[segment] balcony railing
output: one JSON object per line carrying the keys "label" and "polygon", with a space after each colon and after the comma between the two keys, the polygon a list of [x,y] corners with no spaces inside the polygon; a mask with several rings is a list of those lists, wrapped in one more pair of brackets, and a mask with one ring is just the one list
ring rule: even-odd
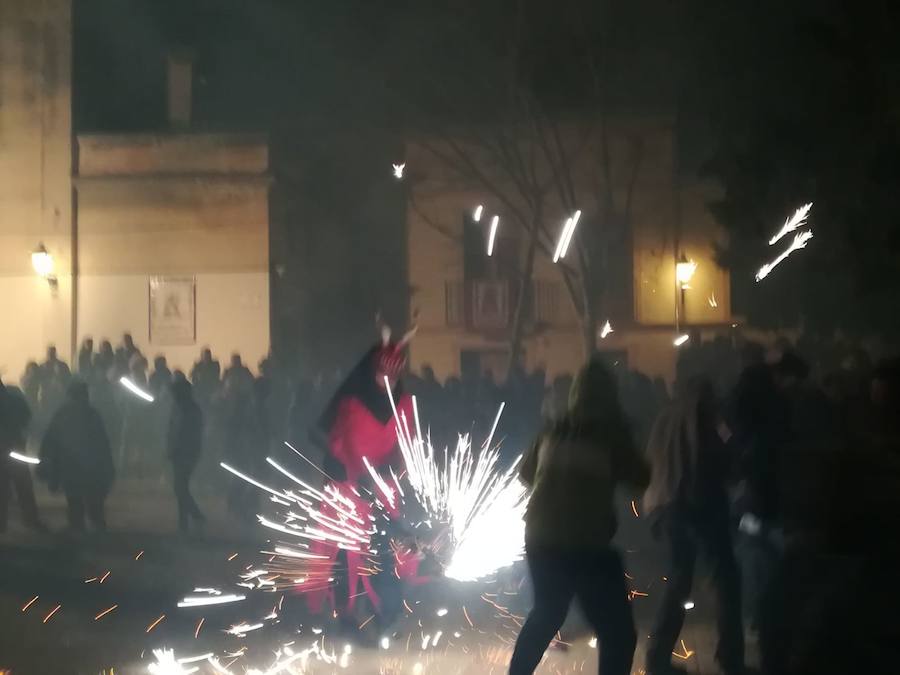
{"label": "balcony railing", "polygon": [[[501,332],[511,328],[518,289],[517,285],[507,280],[480,280],[467,282],[455,281],[445,283],[446,325],[454,327],[464,327],[470,330],[488,333]],[[560,306],[562,291],[560,284],[555,282],[534,281],[528,305],[524,308],[526,320],[531,324],[557,324],[561,317]]]}

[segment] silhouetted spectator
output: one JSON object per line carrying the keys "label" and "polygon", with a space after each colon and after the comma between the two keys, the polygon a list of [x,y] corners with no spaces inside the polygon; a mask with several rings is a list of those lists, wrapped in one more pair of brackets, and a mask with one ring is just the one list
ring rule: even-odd
{"label": "silhouetted spectator", "polygon": [[669,558],[667,580],[647,651],[646,672],[650,675],[673,672],[671,658],[685,619],[685,604],[691,593],[697,557],[707,562],[715,596],[718,634],[717,661],[726,675],[744,673],[744,647],[739,574],[732,546],[726,485],[730,462],[717,428],[719,423],[712,386],[706,378],[693,377],[683,384],[683,389],[657,419],[649,439],[648,454],[652,467],[652,479],[643,500],[654,534],[662,541]]}
{"label": "silhouetted spectator", "polygon": [[114,470],[110,445],[100,414],[90,405],[87,386],[83,382],[75,381],[70,385],[65,402],[53,417],[42,442],[40,474],[47,482],[53,493],[61,488],[66,495],[68,522],[72,529],[83,530],[85,525],[85,511],[93,527],[99,531],[106,528],[104,503],[113,482]]}
{"label": "silhouetted spectator", "polygon": [[230,365],[225,371],[223,375],[223,382],[233,378],[240,379],[243,384],[252,383],[253,379],[252,373],[243,363],[240,354],[234,353],[231,357]]}
{"label": "silhouetted spectator", "polygon": [[172,373],[168,367],[166,357],[158,354],[154,359],[154,371],[150,376],[148,382],[149,390],[154,397],[158,399],[167,396],[172,383]]}
{"label": "silhouetted spectator", "polygon": [[[229,465],[251,476],[259,467],[260,453],[262,449],[259,442],[259,422],[254,398],[253,381],[239,375],[224,379],[221,394],[218,400],[218,416],[222,425],[223,457]],[[250,521],[256,515],[254,510],[258,499],[258,489],[234,476],[227,497],[227,505],[229,513],[245,521]]]}
{"label": "silhouetted spectator", "polygon": [[627,483],[639,488],[646,486],[650,473],[636,450],[618,399],[614,377],[599,360],[593,360],[579,375],[574,383],[568,413],[542,431],[522,463],[520,477],[533,488],[526,515],[525,538],[526,555],[534,592],[534,606],[518,637],[510,666],[511,675],[531,674],[540,663],[543,653],[564,622],[573,596],[578,598],[583,611],[600,640],[600,672],[604,675],[626,675],[630,673],[636,637],[620,554],[609,545],[617,527],[612,496],[618,483]]}
{"label": "silhouetted spectator", "polygon": [[0,533],[5,532],[8,524],[8,509],[11,490],[16,491],[23,523],[30,529],[42,531],[46,529],[39,519],[29,466],[8,456],[11,451],[25,452],[27,441],[27,430],[31,415],[27,402],[22,392],[14,388],[7,388],[0,379]]}
{"label": "silhouetted spectator", "polygon": [[[123,387],[119,387],[122,419],[122,436],[119,465],[121,470],[142,477],[147,470],[147,466],[152,454],[151,417],[152,404]],[[132,358],[129,371],[129,379],[141,390],[148,391],[149,385],[146,372],[147,360],[137,352]]]}
{"label": "silhouetted spectator", "polygon": [[210,404],[220,385],[221,369],[218,360],[214,360],[210,348],[204,348],[201,352],[200,359],[194,364],[190,374],[190,380],[193,386],[194,396],[204,412],[208,412]]}
{"label": "silhouetted spectator", "polygon": [[115,351],[115,362],[118,376],[127,375],[129,374],[132,362],[135,356],[141,354],[133,340],[132,335],[126,332],[123,336],[123,343]]}
{"label": "silhouetted spectator", "polygon": [[183,376],[175,379],[172,385],[172,397],[173,405],[168,428],[167,453],[173,469],[173,484],[178,506],[179,529],[183,532],[187,531],[191,522],[200,526],[206,521],[190,491],[190,479],[200,457],[203,439],[203,420],[202,413],[192,394],[192,387]]}
{"label": "silhouetted spectator", "polygon": [[103,340],[97,353],[94,358],[94,369],[97,374],[101,374],[105,377],[109,377],[115,365],[115,354],[109,340]]}
{"label": "silhouetted spectator", "polygon": [[94,345],[92,337],[86,337],[83,341],[78,354],[77,366],[79,375],[85,380],[89,377],[92,370],[93,360],[93,349]]}

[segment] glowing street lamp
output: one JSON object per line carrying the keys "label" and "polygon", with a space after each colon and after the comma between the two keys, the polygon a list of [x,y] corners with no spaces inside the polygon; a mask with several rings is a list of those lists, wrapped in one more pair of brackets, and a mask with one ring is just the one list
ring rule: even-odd
{"label": "glowing street lamp", "polygon": [[31,253],[31,260],[33,268],[38,276],[46,280],[53,291],[57,289],[57,278],[54,273],[54,261],[52,256],[47,250],[43,243],[40,243],[36,249]]}
{"label": "glowing street lamp", "polygon": [[36,273],[41,277],[47,279],[53,275],[54,263],[52,255],[47,250],[42,242],[31,254],[31,259],[32,265]]}
{"label": "glowing street lamp", "polygon": [[689,284],[697,269],[697,264],[693,260],[689,260],[682,254],[676,266],[676,279],[682,290],[690,288]]}
{"label": "glowing street lamp", "polygon": [[697,263],[689,259],[682,253],[677,262],[675,268],[675,273],[677,289],[679,296],[676,305],[675,317],[676,321],[676,332],[680,329],[682,319],[686,313],[685,306],[685,291],[690,288],[689,284],[695,273],[697,268]]}

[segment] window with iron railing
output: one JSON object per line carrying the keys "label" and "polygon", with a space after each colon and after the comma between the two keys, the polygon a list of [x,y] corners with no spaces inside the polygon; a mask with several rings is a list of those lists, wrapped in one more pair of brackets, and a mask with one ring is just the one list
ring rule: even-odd
{"label": "window with iron railing", "polygon": [[[514,313],[518,286],[502,278],[464,282],[460,281],[445,281],[445,324],[449,327],[465,327],[472,330],[491,332],[501,331],[510,327]],[[551,281],[535,281],[525,310],[525,316],[529,324],[558,324],[562,319],[561,304],[564,298],[561,283]]]}

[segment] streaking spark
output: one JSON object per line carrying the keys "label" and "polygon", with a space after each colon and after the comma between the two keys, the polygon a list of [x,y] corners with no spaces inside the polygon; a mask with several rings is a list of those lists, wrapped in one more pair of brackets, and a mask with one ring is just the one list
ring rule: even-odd
{"label": "streaking spark", "polygon": [[154,398],[151,394],[137,386],[133,381],[123,375],[119,381],[126,389],[136,396],[148,402],[154,402]]}
{"label": "streaking spark", "polygon": [[755,279],[758,282],[768,276],[774,268],[790,256],[792,252],[806,247],[808,242],[813,236],[811,229],[806,231],[796,234],[790,246],[771,262],[763,265],[756,274]]}
{"label": "streaking spark", "polygon": [[791,217],[787,219],[778,233],[769,240],[769,246],[773,245],[783,237],[803,226],[806,222],[813,203],[811,202],[798,208]]}

